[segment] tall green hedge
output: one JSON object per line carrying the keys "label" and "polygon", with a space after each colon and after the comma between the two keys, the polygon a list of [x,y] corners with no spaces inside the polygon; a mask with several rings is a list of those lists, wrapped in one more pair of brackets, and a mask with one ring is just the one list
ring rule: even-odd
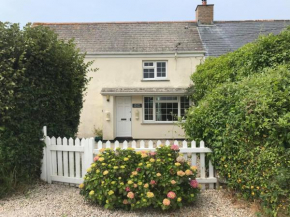
{"label": "tall green hedge", "polygon": [[248,44],[236,51],[217,58],[207,59],[204,64],[198,67],[197,71],[192,77],[194,84],[194,91],[192,95],[195,105],[188,110],[186,122],[182,125],[188,137],[195,140],[204,140],[213,151],[211,157],[220,176],[225,179],[229,187],[236,191],[241,196],[248,199],[259,201],[266,213],[276,216],[279,211],[290,213],[290,118],[290,28],[276,36],[272,35],[260,37],[255,43]]}
{"label": "tall green hedge", "polygon": [[80,113],[83,103],[83,94],[86,89],[88,81],[87,72],[91,63],[84,63],[84,55],[79,52],[72,40],[67,42],[58,39],[56,34],[51,30],[42,26],[33,27],[28,25],[21,29],[18,24],[0,23],[0,165],[0,186],[8,182],[7,178],[13,173],[14,183],[30,181],[39,177],[40,171],[43,143],[39,139],[43,137],[41,130],[44,125],[48,126],[48,134],[56,136],[74,136],[79,125]]}

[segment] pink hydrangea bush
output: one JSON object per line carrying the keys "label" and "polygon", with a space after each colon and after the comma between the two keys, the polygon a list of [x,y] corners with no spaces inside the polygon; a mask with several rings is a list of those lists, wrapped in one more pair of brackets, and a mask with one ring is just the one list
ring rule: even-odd
{"label": "pink hydrangea bush", "polygon": [[186,204],[190,204],[196,200],[200,190],[198,182],[196,180],[196,175],[197,171],[195,166],[190,166],[179,152],[178,144],[170,146],[162,146],[155,152],[136,152],[131,149],[124,150],[118,149],[114,151],[110,149],[106,149],[100,154],[94,158],[94,162],[88,170],[84,182],[80,186],[82,195],[90,202],[102,205],[106,208],[110,209],[117,208],[121,208],[129,210],[147,207],[151,206],[165,210],[179,208]]}

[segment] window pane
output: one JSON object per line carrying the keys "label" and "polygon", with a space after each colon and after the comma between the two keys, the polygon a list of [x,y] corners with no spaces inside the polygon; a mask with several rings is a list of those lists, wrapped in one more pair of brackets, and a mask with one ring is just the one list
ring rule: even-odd
{"label": "window pane", "polygon": [[184,96],[185,97],[180,97],[180,101],[181,103],[180,107],[181,111],[180,113],[181,117],[186,117],[186,114],[185,116],[187,109],[188,111],[189,105],[189,101],[188,97]]}
{"label": "window pane", "polygon": [[164,62],[157,62],[157,77],[166,77],[166,63]]}
{"label": "window pane", "polygon": [[[156,121],[175,121],[177,120],[178,112],[178,103],[168,103],[164,102],[166,103],[156,103]],[[175,107],[176,107],[176,109],[172,108]]]}
{"label": "window pane", "polygon": [[167,96],[164,96],[160,97],[156,97],[156,100],[159,101],[176,101],[179,99],[176,97]]}
{"label": "window pane", "polygon": [[145,114],[144,116],[144,120],[153,120],[153,97],[144,97],[144,110]]}
{"label": "window pane", "polygon": [[144,62],[144,66],[153,66],[153,62]]}
{"label": "window pane", "polygon": [[143,69],[143,75],[144,73],[143,77],[146,78],[154,78],[154,69]]}

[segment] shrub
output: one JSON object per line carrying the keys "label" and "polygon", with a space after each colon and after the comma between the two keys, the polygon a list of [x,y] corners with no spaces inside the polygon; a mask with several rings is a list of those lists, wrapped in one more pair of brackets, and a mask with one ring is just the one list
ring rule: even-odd
{"label": "shrub", "polygon": [[27,25],[22,31],[18,24],[0,23],[0,127],[0,152],[2,156],[3,168],[5,168],[5,174],[15,171],[15,183],[24,182],[30,183],[31,181],[39,178],[44,143],[39,140],[44,136],[40,129],[45,125],[49,127],[48,135],[71,137],[76,133],[79,123],[80,111],[83,104],[83,94],[88,83],[87,72],[91,63],[84,63],[85,54],[80,54],[72,40],[67,42],[62,40],[58,40],[57,35],[51,30],[42,26],[34,27]]}
{"label": "shrub", "polygon": [[277,215],[279,210],[283,210],[290,209],[289,201],[290,195],[290,157],[289,153],[290,141],[290,115],[289,111],[290,105],[290,70],[285,66],[280,66],[273,69],[264,69],[263,72],[246,77],[237,82],[228,82],[220,85],[200,100],[197,106],[190,108],[187,114],[187,119],[183,126],[188,137],[195,140],[204,140],[213,151],[211,158],[214,162],[216,168],[221,176],[225,178],[229,187],[241,193],[244,198],[260,201],[265,211],[272,215]]}
{"label": "shrub", "polygon": [[178,152],[178,146],[174,146],[168,147],[164,147],[158,148],[156,152],[140,152],[136,153],[133,149],[122,150],[118,149],[114,151],[110,149],[106,149],[100,154],[95,157],[95,161],[87,171],[84,183],[80,185],[82,195],[90,202],[101,205],[108,209],[119,208],[128,210],[142,208],[150,206],[166,209],[175,209],[196,200],[199,192],[199,187],[196,181],[196,167],[191,167]]}

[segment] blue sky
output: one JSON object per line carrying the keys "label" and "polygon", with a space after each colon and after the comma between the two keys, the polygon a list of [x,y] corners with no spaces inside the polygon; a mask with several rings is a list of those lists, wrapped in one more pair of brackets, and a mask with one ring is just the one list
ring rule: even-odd
{"label": "blue sky", "polygon": [[[0,21],[4,22],[6,21],[18,23],[24,25],[28,22],[99,22],[122,21],[164,21],[195,20],[195,9],[197,5],[201,3],[201,0],[115,0],[0,0]],[[215,4],[215,20],[238,20],[261,19],[290,19],[290,0],[208,0],[208,4]]]}

